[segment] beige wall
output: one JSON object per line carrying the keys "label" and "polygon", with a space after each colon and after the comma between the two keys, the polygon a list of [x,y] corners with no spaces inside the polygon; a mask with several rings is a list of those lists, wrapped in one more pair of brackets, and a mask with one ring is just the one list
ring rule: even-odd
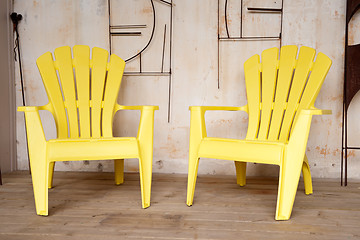
{"label": "beige wall", "polygon": [[[188,142],[189,134],[189,116],[188,105],[245,105],[246,101],[243,71],[243,62],[252,55],[270,47],[279,46],[279,41],[262,41],[220,42],[220,90],[217,86],[217,0],[174,0],[174,23],[173,36],[171,106],[171,122],[167,123],[168,85],[168,77],[124,77],[119,96],[119,103],[128,105],[141,104],[152,104],[160,106],[160,110],[156,112],[154,150],[154,172],[179,173],[187,173]],[[283,45],[293,44],[310,46],[326,54],[333,60],[333,64],[316,103],[316,107],[333,110],[333,116],[314,117],[308,144],[307,152],[312,169],[313,176],[337,178],[340,173],[341,126],[345,16],[345,0],[322,0],[306,1],[284,0],[284,11],[282,41]],[[108,49],[108,17],[107,0],[79,1],[37,1],[15,0],[14,8],[25,17],[19,29],[23,40],[24,71],[28,105],[41,105],[47,103],[47,98],[35,64],[36,58],[46,51],[53,51],[57,46],[83,44],[102,47]],[[245,136],[247,124],[247,115],[242,113],[216,113],[207,114],[208,136],[240,138]],[[151,28],[152,15],[148,0],[129,1],[126,8],[114,4],[113,20],[122,23],[146,23]],[[243,33],[248,35],[267,34],[278,34],[280,20],[279,15],[257,15],[245,13]],[[116,114],[115,136],[135,136],[139,114],[130,112]],[[113,171],[112,162],[66,162],[57,164],[56,170]],[[206,174],[235,174],[233,162],[207,159],[200,162],[199,173]],[[163,34],[162,29],[158,27],[149,50],[144,53],[144,63],[156,68],[156,64]],[[359,144],[360,128],[356,121],[358,114],[356,110],[360,108],[360,100],[357,95],[350,107],[349,124],[353,129],[350,135],[350,144]],[[26,153],[23,149],[25,143],[23,117],[19,112],[17,116],[18,131],[17,138],[19,143],[18,154],[18,164],[20,169],[27,169]],[[128,42],[118,39],[114,43],[114,51],[123,57],[140,48],[144,42],[136,39]],[[236,35],[239,28],[238,13],[240,1],[229,0],[229,26],[231,34]],[[277,175],[277,167],[261,165],[249,164],[249,175]],[[360,178],[359,152],[351,152],[349,158],[349,177]],[[47,139],[55,136],[54,123],[48,113],[42,114]],[[168,9],[156,1],[158,26],[167,22]],[[244,5],[256,7],[261,3],[273,7],[281,7],[281,1],[267,1],[245,0]],[[127,160],[126,171],[137,171],[138,165],[136,160]],[[136,60],[127,65],[127,71],[136,69]],[[356,16],[351,26],[356,30],[360,18]],[[225,32],[223,23],[219,32],[224,36]],[[360,39],[355,32],[351,35],[352,39]],[[148,36],[148,30],[144,30],[144,39]],[[165,58],[165,65],[169,63],[169,59]],[[19,87],[17,97],[19,101]]]}
{"label": "beige wall", "polygon": [[0,112],[0,164],[2,172],[8,172],[16,169],[16,159],[15,118],[15,107],[14,72],[14,67],[12,45],[12,24],[9,16],[11,12],[12,5],[10,0],[0,1],[0,47],[0,77],[0,101],[1,105]]}

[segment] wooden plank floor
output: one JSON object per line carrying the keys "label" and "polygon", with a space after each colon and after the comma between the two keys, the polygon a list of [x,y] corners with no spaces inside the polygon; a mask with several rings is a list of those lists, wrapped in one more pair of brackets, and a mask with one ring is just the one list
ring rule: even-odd
{"label": "wooden plank floor", "polygon": [[235,185],[235,177],[223,176],[199,176],[195,195],[194,206],[186,207],[186,175],[154,174],[153,179],[151,208],[141,209],[139,178],[138,174],[125,174],[125,184],[118,186],[113,185],[113,173],[101,173],[55,172],[54,188],[49,191],[49,217],[36,216],[34,206],[31,179],[27,172],[16,172],[2,176],[4,185],[0,187],[0,239],[13,240],[35,240],[50,239],[54,240],[81,239],[91,240],[100,239],[360,239],[360,182],[355,183],[351,182],[348,187],[340,187],[338,182],[327,180],[314,180],[314,194],[310,196],[304,195],[302,182],[299,187],[291,219],[287,221],[274,221],[277,187],[277,179],[250,178],[245,188]]}

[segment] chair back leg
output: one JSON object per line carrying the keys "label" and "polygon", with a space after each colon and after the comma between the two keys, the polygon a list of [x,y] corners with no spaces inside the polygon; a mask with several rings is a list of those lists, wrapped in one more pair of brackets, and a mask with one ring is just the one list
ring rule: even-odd
{"label": "chair back leg", "polygon": [[122,184],[124,181],[124,159],[115,159],[114,162],[115,179],[115,184],[118,185]]}
{"label": "chair back leg", "polygon": [[233,161],[235,162],[236,172],[237,180],[237,184],[241,186],[245,186],[246,184],[246,169],[247,163],[245,162]]}
{"label": "chair back leg", "polygon": [[50,162],[49,165],[48,181],[48,188],[51,189],[53,185],[53,175],[55,167],[55,162]]}
{"label": "chair back leg", "polygon": [[313,193],[312,181],[311,176],[310,168],[307,157],[305,154],[304,161],[302,167],[303,180],[304,182],[305,194],[307,194],[308,195]]}

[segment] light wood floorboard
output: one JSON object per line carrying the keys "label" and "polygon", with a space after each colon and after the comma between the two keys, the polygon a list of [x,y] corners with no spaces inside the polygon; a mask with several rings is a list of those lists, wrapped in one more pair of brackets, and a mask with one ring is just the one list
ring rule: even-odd
{"label": "light wood floorboard", "polygon": [[246,187],[239,187],[234,176],[199,176],[195,192],[194,204],[191,208],[186,206],[186,175],[170,174],[153,174],[151,206],[145,210],[141,208],[139,174],[125,174],[125,183],[115,187],[112,173],[55,172],[53,189],[49,190],[49,217],[36,216],[35,211],[31,180],[28,172],[15,172],[3,176],[4,185],[0,186],[0,239],[13,240],[24,239],[33,240],[51,239],[55,240],[80,239],[92,240],[99,239],[259,239],[360,239],[360,182],[350,181],[349,187],[342,187],[336,180],[314,179],[314,194],[309,196],[305,195],[302,180],[299,186],[291,218],[289,221],[274,221],[277,192],[277,178],[248,178]]}

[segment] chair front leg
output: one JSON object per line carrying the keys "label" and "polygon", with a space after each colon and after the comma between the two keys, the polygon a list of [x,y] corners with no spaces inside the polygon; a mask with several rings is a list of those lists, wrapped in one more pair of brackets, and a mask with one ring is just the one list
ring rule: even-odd
{"label": "chair front leg", "polygon": [[198,168],[199,162],[199,158],[195,156],[191,156],[189,152],[189,162],[188,175],[187,194],[187,200],[186,204],[189,206],[191,206],[193,204],[194,194],[197,177]]}
{"label": "chair front leg", "polygon": [[191,107],[190,131],[189,152],[188,180],[187,189],[187,206],[191,206],[193,203],[194,194],[197,176],[199,162],[199,158],[198,153],[200,144],[202,140],[206,135],[206,131],[204,115],[204,110],[200,107]]}
{"label": "chair front leg", "polygon": [[304,160],[307,141],[309,133],[312,116],[311,114],[306,114],[300,113],[299,117],[297,121],[294,126],[294,129],[290,138],[289,142],[284,149],[284,153],[282,161],[280,165],[279,184],[278,189],[278,193],[276,213],[275,220],[289,220],[292,210],[299,181],[301,171]]}
{"label": "chair front leg", "polygon": [[47,147],[41,123],[40,117],[37,111],[29,111],[25,113],[26,124],[27,128],[28,144],[30,163],[32,179],[36,210],[37,214],[39,215],[48,216],[48,195],[50,163],[47,161],[46,154],[46,149]]}
{"label": "chair front leg", "polygon": [[[288,159],[286,164],[280,165],[280,173],[278,191],[276,213],[275,220],[288,220],[291,214],[294,202],[300,176],[301,165],[290,162],[294,159]],[[300,165],[296,167],[295,165]]]}
{"label": "chair front leg", "polygon": [[49,165],[43,152],[39,152],[35,154],[30,154],[30,161],[32,176],[33,188],[35,201],[36,211],[38,215],[48,216],[48,190],[49,182],[48,184],[49,178],[48,174],[49,172]]}
{"label": "chair front leg", "polygon": [[146,208],[150,206],[151,191],[152,171],[153,151],[154,119],[154,115],[155,107],[144,107],[141,113],[140,123],[139,128],[138,136],[139,152],[140,150],[139,157],[139,166],[140,178],[142,201],[142,207]]}

